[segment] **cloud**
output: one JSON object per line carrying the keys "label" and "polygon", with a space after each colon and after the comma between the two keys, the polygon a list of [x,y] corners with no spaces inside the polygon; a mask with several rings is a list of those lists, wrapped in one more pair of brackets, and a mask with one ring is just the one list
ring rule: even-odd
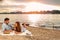
{"label": "cloud", "polygon": [[16,1],[20,2],[18,1],[23,2],[29,2],[34,1],[43,3],[47,4],[56,5],[60,6],[60,0],[14,0]]}
{"label": "cloud", "polygon": [[37,0],[40,2],[53,5],[57,5],[60,6],[60,0]]}
{"label": "cloud", "polygon": [[[50,5],[60,6],[60,0],[7,0],[7,1],[13,1],[13,2],[32,2],[33,1],[33,2],[40,2],[40,3],[44,3],[44,4],[50,4]],[[1,2],[2,0],[0,0]],[[4,0],[3,1],[4,1]]]}

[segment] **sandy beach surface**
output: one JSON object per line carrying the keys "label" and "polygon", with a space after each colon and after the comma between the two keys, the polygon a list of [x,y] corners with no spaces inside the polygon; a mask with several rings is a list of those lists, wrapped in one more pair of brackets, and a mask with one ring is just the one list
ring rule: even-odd
{"label": "sandy beach surface", "polygon": [[18,35],[12,36],[1,36],[0,34],[0,40],[60,40],[60,31],[58,30],[48,29],[42,28],[38,28],[34,27],[36,28],[32,27],[27,27],[28,30],[32,32],[33,36],[22,36]]}

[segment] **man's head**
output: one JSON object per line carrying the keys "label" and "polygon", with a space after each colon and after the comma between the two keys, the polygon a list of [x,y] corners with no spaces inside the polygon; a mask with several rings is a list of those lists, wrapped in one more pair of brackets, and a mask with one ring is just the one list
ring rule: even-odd
{"label": "man's head", "polygon": [[9,22],[9,18],[5,18],[4,21],[7,25]]}

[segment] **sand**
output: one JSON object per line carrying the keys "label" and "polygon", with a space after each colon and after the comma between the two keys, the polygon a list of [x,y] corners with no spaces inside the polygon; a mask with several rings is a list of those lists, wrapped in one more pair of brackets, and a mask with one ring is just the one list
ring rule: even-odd
{"label": "sand", "polygon": [[0,40],[60,40],[60,31],[58,30],[50,29],[40,28],[28,27],[27,28],[28,30],[32,32],[33,36],[21,36],[17,35],[13,36],[0,36]]}

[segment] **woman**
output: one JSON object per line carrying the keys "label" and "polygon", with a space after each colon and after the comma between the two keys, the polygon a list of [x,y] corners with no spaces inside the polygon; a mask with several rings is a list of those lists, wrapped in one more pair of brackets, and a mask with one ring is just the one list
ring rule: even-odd
{"label": "woman", "polygon": [[21,29],[20,22],[15,22],[14,29],[16,34],[21,32]]}
{"label": "woman", "polygon": [[22,25],[22,32],[25,32],[26,30],[26,24],[24,22]]}
{"label": "woman", "polygon": [[24,23],[21,25],[23,26],[22,31],[23,32],[27,35],[32,35],[32,33],[28,30],[26,29],[27,25]]}

